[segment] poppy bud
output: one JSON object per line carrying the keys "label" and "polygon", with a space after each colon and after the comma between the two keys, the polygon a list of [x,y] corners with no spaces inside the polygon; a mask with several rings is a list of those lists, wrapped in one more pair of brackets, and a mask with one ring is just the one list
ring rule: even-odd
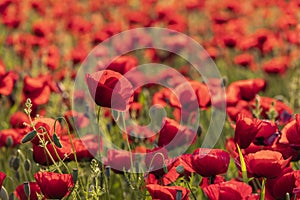
{"label": "poppy bud", "polygon": [[29,159],[26,159],[24,162],[24,168],[26,171],[30,171],[31,167],[31,163]]}
{"label": "poppy bud", "polygon": [[12,137],[10,136],[8,136],[6,140],[6,146],[8,147],[12,147],[14,143]]}
{"label": "poppy bud", "polygon": [[20,165],[20,161],[19,157],[13,157],[11,161],[11,167],[16,171],[18,171]]}
{"label": "poppy bud", "polygon": [[182,198],[182,191],[180,190],[176,190],[176,200],[181,200]]}
{"label": "poppy bud", "polygon": [[26,195],[26,197],[29,197],[31,192],[30,189],[29,182],[24,182],[24,186],[23,184],[24,188],[24,191]]}
{"label": "poppy bud", "polygon": [[180,165],[176,167],[176,172],[179,174],[183,174],[184,172],[184,167],[181,165]]}
{"label": "poppy bud", "polygon": [[110,178],[110,166],[106,166],[105,169],[105,174],[108,179]]}
{"label": "poppy bud", "polygon": [[37,132],[38,131],[34,130],[25,135],[21,141],[23,143],[29,142],[30,141],[36,136]]}
{"label": "poppy bud", "polygon": [[56,133],[53,134],[53,139],[54,143],[58,148],[62,148],[62,145],[59,138],[58,137]]}
{"label": "poppy bud", "polygon": [[76,183],[78,179],[78,169],[77,168],[73,168],[72,178],[74,183]]}

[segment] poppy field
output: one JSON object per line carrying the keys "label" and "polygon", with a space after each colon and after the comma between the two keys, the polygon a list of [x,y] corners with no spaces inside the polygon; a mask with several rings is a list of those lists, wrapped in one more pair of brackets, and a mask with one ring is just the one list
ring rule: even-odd
{"label": "poppy field", "polygon": [[105,1],[67,0],[63,1],[51,0],[0,0],[0,189],[0,200],[81,199],[94,199],[117,200],[121,199],[202,200],[300,200],[300,0],[252,0],[246,1],[188,0],[176,1],[140,0],[109,0]]}

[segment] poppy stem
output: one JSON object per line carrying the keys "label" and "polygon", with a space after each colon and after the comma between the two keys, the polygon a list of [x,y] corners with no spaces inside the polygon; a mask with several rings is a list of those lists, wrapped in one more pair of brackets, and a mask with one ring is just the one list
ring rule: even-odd
{"label": "poppy stem", "polygon": [[265,188],[266,178],[263,178],[262,181],[262,186],[260,196],[260,200],[264,200],[265,198]]}
{"label": "poppy stem", "polygon": [[192,195],[194,200],[197,200],[196,195],[193,193],[192,188],[191,188],[189,183],[184,179],[185,181],[185,183],[190,191]]}

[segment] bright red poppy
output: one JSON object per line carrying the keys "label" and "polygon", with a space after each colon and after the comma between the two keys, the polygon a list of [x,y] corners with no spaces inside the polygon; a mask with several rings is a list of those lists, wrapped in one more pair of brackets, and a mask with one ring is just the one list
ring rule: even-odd
{"label": "bright red poppy", "polygon": [[207,195],[210,200],[229,200],[227,199],[234,200],[248,199],[246,198],[252,195],[252,187],[247,184],[242,182],[234,181],[236,180],[231,180],[229,181],[217,184],[213,184],[203,188],[204,193]]}
{"label": "bright red poppy", "polygon": [[[35,182],[29,182],[28,185],[29,183],[30,193],[30,200],[38,200],[38,198],[37,194],[41,194],[41,191],[37,183]],[[26,194],[25,193],[24,188],[24,184],[22,184],[18,186],[17,187],[14,193],[19,200],[28,200],[28,198]],[[43,199],[45,199],[44,197]]]}
{"label": "bright red poppy", "polygon": [[51,172],[39,172],[33,175],[41,191],[44,196],[45,197],[49,199],[60,199],[66,196],[68,196],[74,186],[74,181],[73,183],[72,175],[68,174],[62,174]]}
{"label": "bright red poppy", "polygon": [[164,199],[173,200],[177,200],[176,197],[177,192],[180,191],[182,195],[180,196],[182,197],[181,200],[188,200],[190,191],[187,189],[183,187],[179,186],[163,186],[156,184],[147,184],[146,187],[150,194],[153,199]]}
{"label": "bright red poppy", "polygon": [[291,159],[291,158],[285,160],[282,155],[281,153],[275,151],[267,150],[262,150],[255,153],[251,153],[245,156],[245,160],[247,167],[247,171],[255,177],[259,177],[274,178],[280,175],[282,171],[289,163]]}

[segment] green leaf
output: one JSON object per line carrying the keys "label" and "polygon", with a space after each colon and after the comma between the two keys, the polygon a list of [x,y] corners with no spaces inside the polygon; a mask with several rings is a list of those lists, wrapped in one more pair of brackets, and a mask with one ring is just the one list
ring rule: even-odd
{"label": "green leaf", "polygon": [[240,148],[238,144],[236,144],[237,146],[238,151],[241,165],[242,176],[243,180],[244,183],[248,183],[249,179],[248,181],[247,172],[247,170],[244,158]]}

